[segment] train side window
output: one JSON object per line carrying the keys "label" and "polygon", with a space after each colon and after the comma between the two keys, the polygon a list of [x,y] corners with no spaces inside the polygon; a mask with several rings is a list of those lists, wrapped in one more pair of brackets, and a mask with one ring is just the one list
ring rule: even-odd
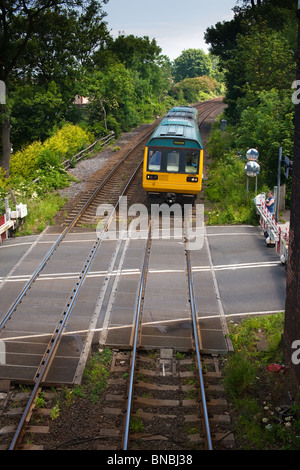
{"label": "train side window", "polygon": [[198,161],[198,154],[195,152],[188,152],[186,155],[186,159],[185,172],[188,173],[197,173]]}
{"label": "train side window", "polygon": [[167,171],[170,172],[178,172],[179,170],[179,165],[180,155],[178,152],[172,151],[173,152],[168,152],[167,157]]}
{"label": "train side window", "polygon": [[150,150],[149,153],[149,161],[148,170],[151,171],[160,171],[161,167],[161,151],[157,150]]}

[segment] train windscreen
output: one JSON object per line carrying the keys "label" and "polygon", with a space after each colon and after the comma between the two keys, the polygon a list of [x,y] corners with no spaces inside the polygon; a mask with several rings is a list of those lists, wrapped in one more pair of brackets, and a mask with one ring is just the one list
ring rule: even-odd
{"label": "train windscreen", "polygon": [[194,174],[198,173],[200,152],[199,150],[191,149],[165,148],[148,148],[148,161],[147,170],[149,171]]}

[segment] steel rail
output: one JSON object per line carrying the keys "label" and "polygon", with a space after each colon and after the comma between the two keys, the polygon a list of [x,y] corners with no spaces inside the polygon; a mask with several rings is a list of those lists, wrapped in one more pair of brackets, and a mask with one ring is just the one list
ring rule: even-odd
{"label": "steel rail", "polygon": [[12,305],[6,313],[0,323],[0,333],[16,308],[17,306],[35,281],[46,264],[54,252],[60,244],[67,234],[74,226],[80,218],[84,212],[107,182],[111,177],[117,170],[122,163],[126,160],[131,153],[148,135],[152,133],[152,130],[144,136],[139,143],[136,144],[110,172],[104,179],[100,184],[94,191],[90,197],[76,215],[70,224],[66,227],[61,235],[56,240],[51,248],[45,256],[40,264],[36,269],[34,273],[18,295]]}
{"label": "steel rail", "polygon": [[55,331],[50,342],[51,346],[46,352],[46,356],[42,361],[42,367],[40,371],[37,375],[35,384],[19,424],[10,445],[9,450],[15,450],[19,442],[24,426],[26,423],[28,414],[33,407],[43,381],[47,374],[61,337],[65,326],[69,318],[74,305],[84,281],[89,270],[92,262],[103,240],[105,234],[111,222],[113,216],[116,211],[122,197],[125,193],[132,182],[143,162],[141,161],[136,168],[128,181],[105,226],[100,237],[98,236],[94,246],[90,252],[88,258],[81,275],[80,280],[76,285],[77,286],[74,290],[67,304],[67,308],[62,315],[63,319],[59,324],[59,328]]}
{"label": "steel rail", "polygon": [[148,232],[148,238],[145,250],[142,273],[141,275],[139,288],[138,299],[135,318],[135,328],[133,344],[132,360],[128,390],[127,410],[126,414],[125,425],[124,437],[123,444],[123,450],[127,450],[128,445],[129,433],[130,420],[132,404],[133,390],[133,384],[135,371],[135,367],[136,357],[138,345],[138,338],[140,326],[142,307],[142,297],[147,269],[148,260],[148,256],[150,237],[150,231],[151,223],[149,223]]}
{"label": "steel rail", "polygon": [[201,126],[208,117],[211,114],[219,108],[224,106],[224,103],[220,102],[221,101],[217,101],[213,103],[206,109],[201,111],[201,110],[198,111],[199,115],[198,117],[200,117],[202,114],[207,113],[204,117],[199,119],[198,124],[199,129]]}
{"label": "steel rail", "polygon": [[197,359],[198,373],[202,405],[204,426],[205,428],[205,437],[207,450],[213,450],[210,428],[205,391],[204,384],[201,361],[199,342],[199,334],[197,324],[197,306],[194,287],[189,250],[186,250],[187,267],[188,275],[188,280],[191,304],[193,331],[196,353]]}
{"label": "steel rail", "polygon": [[[140,325],[142,309],[142,295],[144,287],[147,268],[150,236],[150,226],[149,224],[148,240],[145,251],[143,266],[140,282],[136,315],[134,338],[133,342],[132,361],[128,389],[127,412],[126,410],[125,426],[123,444],[123,450],[128,450],[129,432],[133,393],[133,386],[135,370],[136,357],[138,346],[138,337]],[[196,301],[194,293],[194,289],[190,267],[189,253],[188,258],[189,286],[191,302],[193,329],[195,340],[199,377],[204,417],[205,415],[206,447],[210,450],[212,450],[211,436],[210,431],[204,386],[200,354],[197,327],[196,314],[197,308],[195,307]],[[203,111],[203,113],[209,111],[209,113],[198,124],[200,127],[206,117],[219,107],[220,103],[213,104],[215,105],[211,105],[208,110]]]}
{"label": "steel rail", "polygon": [[[54,333],[50,342],[51,346],[46,352],[42,361],[40,371],[37,375],[35,384],[11,444],[8,450],[14,450],[18,443],[29,413],[33,406],[40,390],[43,380],[47,374],[61,337],[65,326],[69,318],[75,302],[88,272],[91,264],[102,242],[113,216],[119,205],[121,198],[127,190],[143,162],[143,159],[138,165],[127,183],[104,228],[101,236],[97,238],[94,246],[90,252],[85,266],[67,305],[67,309],[62,314],[63,319],[58,324],[59,326]],[[33,283],[53,253],[66,235],[76,223],[83,213],[106,183],[128,156],[152,131],[151,131],[143,137],[139,143],[134,146],[107,176],[103,181],[96,189],[68,226],[58,238],[44,258],[11,307],[0,324],[0,331],[11,316],[16,307]],[[127,449],[128,442],[129,426],[132,398],[133,381],[135,368],[134,368],[136,356],[138,335],[141,311],[141,302],[146,270],[148,249],[148,242],[147,244],[144,262],[143,271],[138,300],[136,323],[134,342],[132,367],[130,379],[129,394],[126,422],[126,433],[124,441],[124,450]],[[197,350],[197,355],[200,374],[201,394],[202,388],[205,396],[200,358],[200,354]],[[149,225],[148,241],[150,238],[150,227]],[[197,339],[197,331],[194,330],[195,337]],[[196,324],[193,320],[194,329]],[[210,449],[210,438],[208,445]],[[207,418],[208,430],[209,424]],[[202,402],[206,405],[206,401]],[[196,345],[199,342],[195,341]]]}

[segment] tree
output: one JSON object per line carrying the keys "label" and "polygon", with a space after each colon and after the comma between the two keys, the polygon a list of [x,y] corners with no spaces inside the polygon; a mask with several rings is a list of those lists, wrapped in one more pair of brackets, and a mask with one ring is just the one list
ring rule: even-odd
{"label": "tree", "polygon": [[251,34],[252,28],[263,20],[272,29],[277,31],[284,31],[286,36],[289,40],[290,47],[295,49],[297,37],[296,17],[295,12],[297,8],[297,0],[265,0],[259,1],[247,0],[243,0],[243,5],[233,7],[234,15],[232,20],[223,22],[219,22],[214,26],[207,28],[204,36],[206,41],[210,46],[210,52],[215,55],[219,56],[222,62],[230,59],[232,52],[237,46],[237,39],[238,35]]}
{"label": "tree", "polygon": [[259,91],[275,89],[282,90],[289,89],[293,80],[295,65],[294,67],[293,52],[290,50],[288,42],[282,34],[271,29],[263,21],[260,24],[254,25],[248,34],[238,35],[236,49],[231,52],[231,59],[226,62],[226,84],[227,88],[226,99],[228,106],[227,115],[233,119],[237,119],[241,109],[251,106],[255,107],[256,93]]}
{"label": "tree", "polygon": [[[39,65],[39,72],[36,66],[30,79],[36,79],[40,72],[45,80],[51,81],[54,66],[50,59],[51,46],[55,43],[58,44],[60,33],[57,22],[64,21],[68,12],[69,26],[75,17],[84,27],[85,35],[90,41],[89,47],[84,40],[85,51],[79,48],[82,57],[86,51],[100,44],[97,37],[100,28],[93,28],[93,33],[90,38],[87,33],[92,20],[96,21],[93,15],[98,11],[97,17],[98,26],[104,16],[101,12],[102,4],[109,2],[106,0],[2,0],[0,4],[0,80],[5,82],[8,91],[13,80],[21,77],[25,80],[27,67],[24,59],[26,54],[31,54],[30,66],[34,63]],[[10,105],[1,105],[0,122],[2,126],[2,145],[3,149],[0,163],[8,177],[11,148],[10,137]],[[73,38],[81,32],[78,28],[69,32]],[[44,25],[43,33],[38,41],[38,34],[42,25]],[[45,26],[45,19],[56,19]],[[51,27],[55,29],[55,34],[47,41],[51,34]],[[83,35],[79,36],[77,43],[78,47]],[[68,51],[69,55],[77,52],[73,49]],[[41,38],[46,47],[41,47]],[[37,62],[41,51],[41,62]],[[66,41],[59,43],[65,47]],[[46,46],[50,46],[48,53]],[[60,59],[62,52],[62,46],[60,52]],[[64,62],[70,60],[69,56]],[[72,44],[71,40],[66,44]]]}
{"label": "tree", "polygon": [[58,85],[53,81],[47,84],[39,85],[30,83],[17,86],[11,93],[11,96],[14,104],[12,109],[11,116],[12,129],[11,134],[15,151],[35,140],[43,140],[50,136],[54,126],[58,126],[65,115],[67,106]]}
{"label": "tree", "polygon": [[148,36],[140,37],[136,37],[132,35],[127,36],[120,34],[110,45],[110,51],[118,57],[119,61],[125,64],[126,68],[134,69],[144,74],[146,69],[147,65],[152,65],[158,59],[162,49],[157,44],[154,38],[151,42]]}
{"label": "tree", "polygon": [[231,51],[235,49],[237,44],[237,35],[243,33],[246,29],[246,25],[242,23],[242,18],[236,15],[235,15],[232,21],[226,21],[222,23],[218,22],[215,26],[207,28],[204,36],[206,43],[210,45],[210,52],[214,55],[219,57],[221,61],[229,60],[231,53]]}
{"label": "tree", "polygon": [[264,181],[271,189],[277,182],[278,157],[279,147],[283,148],[284,155],[291,157],[293,153],[293,138],[294,130],[293,119],[294,115],[293,110],[293,104],[290,98],[290,94],[289,90],[277,90],[275,89],[258,91],[255,94],[255,100],[252,105],[244,106],[241,112],[240,121],[236,129],[236,143],[239,148],[243,148],[245,153],[248,148],[258,148],[260,156],[261,172]]}
{"label": "tree", "polygon": [[175,59],[173,64],[174,74],[175,81],[178,82],[186,78],[192,78],[205,75],[209,76],[212,70],[211,61],[209,55],[200,49],[189,49],[183,51],[179,57]]}

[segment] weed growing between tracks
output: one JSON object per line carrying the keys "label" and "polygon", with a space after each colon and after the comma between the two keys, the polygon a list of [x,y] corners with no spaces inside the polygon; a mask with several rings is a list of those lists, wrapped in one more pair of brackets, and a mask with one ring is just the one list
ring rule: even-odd
{"label": "weed growing between tracks", "polygon": [[83,381],[84,386],[90,396],[93,403],[97,401],[99,396],[107,386],[108,382],[109,374],[109,366],[111,361],[112,355],[112,351],[109,349],[103,349],[91,357],[87,364],[84,372]]}
{"label": "weed growing between tracks", "polygon": [[236,444],[236,448],[256,450],[300,450],[300,397],[293,373],[283,364],[283,354],[281,346],[281,335],[283,331],[284,314],[277,314],[268,316],[256,317],[247,319],[238,324],[233,322],[229,324],[230,337],[233,343],[235,351],[233,355],[229,357],[225,367],[224,380],[227,395],[232,404]]}

